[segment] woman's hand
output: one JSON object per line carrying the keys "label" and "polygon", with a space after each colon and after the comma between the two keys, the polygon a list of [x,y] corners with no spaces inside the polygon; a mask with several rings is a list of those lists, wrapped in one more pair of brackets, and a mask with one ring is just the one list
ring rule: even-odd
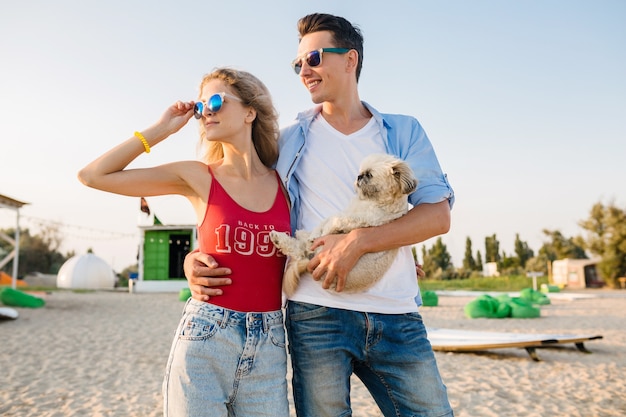
{"label": "woman's hand", "polygon": [[177,101],[166,110],[156,124],[155,127],[161,132],[159,136],[167,137],[177,132],[188,123],[193,114],[195,102],[193,101],[185,102],[181,101]]}

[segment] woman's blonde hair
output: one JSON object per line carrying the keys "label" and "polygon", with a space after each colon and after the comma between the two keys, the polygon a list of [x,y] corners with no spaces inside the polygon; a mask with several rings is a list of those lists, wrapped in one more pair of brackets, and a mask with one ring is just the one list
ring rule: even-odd
{"label": "woman's blonde hair", "polygon": [[[252,125],[252,140],[259,157],[265,166],[271,167],[276,163],[278,156],[278,138],[279,134],[278,119],[278,114],[273,105],[269,90],[258,78],[248,72],[229,68],[218,68],[204,76],[200,84],[200,93],[207,82],[214,80],[220,80],[227,84],[242,101],[243,105],[253,107],[257,113]],[[206,142],[204,129],[200,128],[200,147],[205,149],[202,158],[207,164],[222,159],[224,154],[221,142]]]}

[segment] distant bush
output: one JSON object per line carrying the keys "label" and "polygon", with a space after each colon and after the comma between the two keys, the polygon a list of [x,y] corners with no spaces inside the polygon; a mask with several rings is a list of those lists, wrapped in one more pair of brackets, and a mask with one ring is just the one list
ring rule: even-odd
{"label": "distant bush", "polygon": [[[477,277],[464,279],[442,280],[437,280],[419,279],[419,286],[422,291],[451,290],[491,291],[519,291],[522,289],[532,287],[533,280],[526,276],[515,275],[513,276],[487,277]],[[548,284],[548,276],[537,277],[537,286],[540,287],[543,283]]]}

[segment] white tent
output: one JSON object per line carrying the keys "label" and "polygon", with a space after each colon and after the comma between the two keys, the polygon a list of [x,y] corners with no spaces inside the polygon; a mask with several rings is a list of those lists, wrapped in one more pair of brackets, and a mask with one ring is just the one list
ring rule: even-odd
{"label": "white tent", "polygon": [[115,274],[113,270],[107,262],[93,254],[89,253],[87,254],[74,256],[66,261],[59,270],[57,277],[57,288],[82,289],[112,289],[115,285]]}

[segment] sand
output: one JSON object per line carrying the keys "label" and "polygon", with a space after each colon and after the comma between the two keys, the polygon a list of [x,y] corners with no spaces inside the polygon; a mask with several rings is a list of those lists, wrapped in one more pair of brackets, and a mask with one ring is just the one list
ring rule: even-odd
{"label": "sand", "polygon": [[[0,321],[0,416],[106,416],[145,417],[162,415],[161,380],[172,337],[183,306],[177,294],[131,294],[119,291],[86,292],[57,291],[45,295],[47,306],[39,309],[18,309],[20,316],[17,320]],[[464,317],[463,306],[475,297],[469,293],[458,296],[440,296],[438,307],[423,307],[421,311],[427,326],[479,330],[533,333],[553,333],[600,334],[605,338],[585,344],[593,353],[581,353],[571,346],[538,350],[541,362],[532,361],[523,349],[503,349],[474,353],[435,353],[456,417],[506,416],[626,416],[626,291],[589,290],[584,293],[592,298],[568,300],[553,300],[552,305],[542,306],[542,317],[537,319],[469,319]],[[353,416],[377,417],[382,415],[358,380],[353,378]]]}

